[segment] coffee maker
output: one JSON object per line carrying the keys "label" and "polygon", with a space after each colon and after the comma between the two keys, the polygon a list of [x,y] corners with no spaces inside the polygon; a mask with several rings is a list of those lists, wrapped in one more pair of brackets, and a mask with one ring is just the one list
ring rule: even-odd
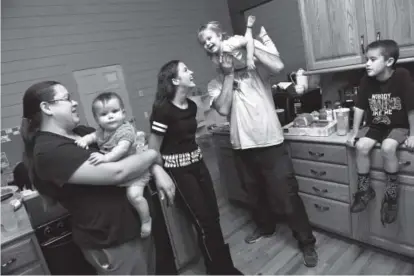
{"label": "coffee maker", "polygon": [[350,109],[349,118],[349,124],[352,128],[353,125],[354,109],[359,88],[358,86],[348,86],[343,88],[343,90],[338,90],[341,101],[341,107],[345,107]]}

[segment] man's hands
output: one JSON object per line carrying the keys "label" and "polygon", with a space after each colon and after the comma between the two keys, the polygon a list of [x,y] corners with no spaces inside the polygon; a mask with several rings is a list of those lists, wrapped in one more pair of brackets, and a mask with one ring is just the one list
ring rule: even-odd
{"label": "man's hands", "polygon": [[256,66],[255,65],[253,57],[252,59],[247,58],[246,61],[247,66],[248,70],[255,70]]}
{"label": "man's hands", "polygon": [[234,72],[233,56],[227,53],[222,53],[220,56],[220,68],[223,74],[226,75],[233,74]]}

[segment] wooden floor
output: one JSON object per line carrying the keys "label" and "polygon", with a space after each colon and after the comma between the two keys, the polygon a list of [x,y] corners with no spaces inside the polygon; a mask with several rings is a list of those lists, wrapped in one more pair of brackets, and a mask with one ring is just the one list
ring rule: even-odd
{"label": "wooden floor", "polygon": [[[228,203],[221,202],[220,208],[222,229],[226,240],[230,245],[232,256],[235,266],[245,274],[255,275],[304,274],[308,275],[327,274],[344,275],[414,275],[414,260],[405,257],[357,243],[330,233],[318,230],[314,231],[317,241],[316,245],[319,258],[318,266],[310,269],[303,265],[302,255],[298,248],[289,228],[284,225],[278,226],[276,235],[270,238],[263,239],[254,244],[245,244],[244,237],[254,229],[254,225],[245,211]],[[205,274],[205,269],[201,258],[197,263],[190,265],[181,273],[185,275],[196,274]]]}
{"label": "wooden floor", "polygon": [[[316,245],[319,258],[318,265],[314,268],[308,268],[303,265],[302,255],[298,248],[289,228],[284,225],[278,226],[276,235],[269,238],[263,239],[254,244],[245,244],[244,237],[252,231],[254,227],[249,214],[243,208],[238,208],[228,202],[225,198],[225,193],[220,184],[218,161],[211,143],[207,141],[200,144],[203,151],[204,158],[213,180],[221,216],[221,225],[225,239],[230,244],[232,256],[235,266],[245,274],[261,274],[265,275],[292,274],[314,274],[383,275],[414,275],[414,260],[385,251],[359,244],[354,241],[343,238],[327,232],[314,230],[317,241]],[[185,275],[196,274],[206,274],[202,258],[196,263],[189,266],[181,273]]]}

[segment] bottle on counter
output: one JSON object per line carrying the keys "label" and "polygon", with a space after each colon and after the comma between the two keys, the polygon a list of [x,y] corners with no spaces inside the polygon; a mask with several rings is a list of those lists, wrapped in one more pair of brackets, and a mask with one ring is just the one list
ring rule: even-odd
{"label": "bottle on counter", "polygon": [[326,116],[326,120],[331,121],[333,121],[334,120],[332,107],[330,106],[332,106],[332,102],[330,101],[326,101],[325,104]]}

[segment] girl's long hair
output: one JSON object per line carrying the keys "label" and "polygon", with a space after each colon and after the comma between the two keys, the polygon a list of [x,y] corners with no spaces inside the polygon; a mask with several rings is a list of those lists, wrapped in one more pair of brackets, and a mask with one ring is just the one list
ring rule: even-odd
{"label": "girl's long hair", "polygon": [[178,73],[178,66],[180,62],[179,60],[171,60],[162,66],[158,74],[157,85],[157,89],[154,102],[153,104],[152,113],[158,108],[164,104],[165,102],[170,101],[175,97],[176,91],[176,87],[173,83],[173,79],[177,77]]}

